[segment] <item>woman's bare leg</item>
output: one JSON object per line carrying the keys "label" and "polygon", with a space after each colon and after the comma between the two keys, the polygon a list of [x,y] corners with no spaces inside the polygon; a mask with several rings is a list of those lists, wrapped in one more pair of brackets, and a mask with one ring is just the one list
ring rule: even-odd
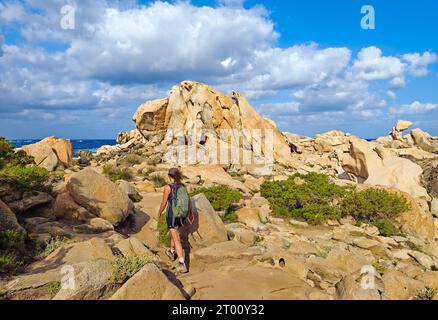
{"label": "woman's bare leg", "polygon": [[180,239],[179,231],[176,229],[171,229],[170,231],[171,233],[174,246],[175,249],[178,257],[179,259],[184,258],[183,250]]}

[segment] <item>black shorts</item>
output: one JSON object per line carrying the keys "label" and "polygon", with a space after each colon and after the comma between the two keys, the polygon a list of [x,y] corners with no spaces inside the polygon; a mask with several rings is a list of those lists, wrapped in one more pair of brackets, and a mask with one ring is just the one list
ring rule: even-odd
{"label": "black shorts", "polygon": [[177,229],[183,226],[185,222],[185,219],[183,218],[178,218],[171,216],[167,216],[167,223],[168,229]]}

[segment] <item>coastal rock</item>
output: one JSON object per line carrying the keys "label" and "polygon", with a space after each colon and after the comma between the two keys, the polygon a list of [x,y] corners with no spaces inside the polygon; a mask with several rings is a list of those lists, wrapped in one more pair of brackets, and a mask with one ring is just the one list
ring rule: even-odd
{"label": "coastal rock", "polygon": [[68,192],[63,192],[57,196],[53,206],[53,211],[56,217],[69,220],[78,221],[82,221],[84,222],[96,217],[83,207],[77,204]]}
{"label": "coastal rock", "polygon": [[35,163],[39,166],[44,168],[50,171],[52,171],[59,165],[66,167],[69,165],[73,157],[72,145],[71,141],[54,137],[48,137],[34,144],[30,145],[26,145],[22,147],[24,151],[34,157]]}
{"label": "coastal rock", "polygon": [[161,270],[155,265],[151,263],[146,265],[136,274],[123,285],[109,300],[185,300],[184,296],[178,288],[168,280]]}
{"label": "coastal rock", "polygon": [[9,206],[12,210],[18,214],[24,213],[25,212],[36,207],[44,205],[51,203],[53,199],[49,194],[42,192],[38,192],[37,194],[26,197],[18,201],[13,202],[9,204]]}
{"label": "coastal rock", "polygon": [[227,231],[220,217],[214,210],[212,206],[204,194],[193,196],[192,201],[192,207],[196,213],[195,221],[192,225],[188,226],[187,232],[189,233],[189,237],[190,243],[203,246],[207,246],[219,242],[228,241]]}
{"label": "coastal rock", "polygon": [[110,222],[115,226],[120,225],[133,210],[133,205],[128,196],[119,189],[117,185],[90,168],[87,168],[79,172],[72,174],[69,178],[67,184],[67,190],[75,202],[87,209],[90,212]]}
{"label": "coastal rock", "polygon": [[143,243],[141,241],[134,237],[130,237],[130,238],[120,241],[115,247],[116,248],[126,257],[131,256],[137,256],[145,258],[150,258],[151,260],[155,258],[155,256],[151,251],[147,249]]}
{"label": "coastal rock", "polygon": [[257,231],[258,229],[262,227],[262,224],[260,218],[260,209],[256,208],[243,208],[236,211],[237,218],[238,216],[238,221],[243,223],[247,225],[249,227]]}
{"label": "coastal rock", "polygon": [[[248,152],[252,158],[273,159],[277,162],[287,164],[291,162],[290,149],[285,139],[272,122],[260,116],[244,97],[236,93],[231,96],[227,96],[204,84],[184,80],[180,85],[172,88],[169,98],[156,100],[144,104],[139,107],[133,118],[137,128],[146,139],[155,141],[159,144],[163,143],[164,136],[166,145],[178,140],[180,146],[189,145],[195,146],[204,145],[208,158],[212,159],[216,158],[216,164],[219,155],[217,146],[220,141],[226,141],[222,130],[229,130],[231,140],[231,144],[224,147],[228,150],[235,148],[241,152]],[[272,141],[272,146],[265,146],[265,137]],[[253,129],[259,130],[261,136],[253,135]],[[239,140],[239,135],[244,140],[242,145]],[[255,154],[253,150],[261,150]],[[243,161],[242,157],[239,161]]]}
{"label": "coastal rock", "polygon": [[72,276],[74,276],[74,286],[69,286],[68,283],[61,284],[61,289],[52,300],[96,300],[104,298],[114,290],[114,284],[112,284],[111,280],[113,273],[113,267],[110,261],[103,259],[98,259],[100,260],[89,261],[78,263],[71,266]]}
{"label": "coastal rock", "polygon": [[407,130],[414,125],[413,124],[413,123],[409,121],[399,120],[401,121],[398,121],[395,127],[395,131],[396,130],[399,132],[403,132]]}
{"label": "coastal rock", "polygon": [[204,185],[221,185],[230,187],[241,191],[245,193],[249,193],[250,191],[241,181],[235,180],[221,167],[217,165],[199,165],[197,166],[186,166],[182,168],[182,173],[186,178],[190,179],[194,179],[200,177],[203,182],[204,180]]}
{"label": "coastal rock", "polygon": [[409,160],[397,157],[364,140],[358,138],[350,139],[350,147],[349,154],[344,154],[341,159],[343,169],[352,177],[360,183],[371,185],[378,185],[392,187],[408,193],[415,198],[429,199],[426,189],[421,185],[421,176],[423,172],[422,168]]}
{"label": "coastal rock", "polygon": [[10,208],[1,200],[0,201],[0,232],[3,232],[7,230],[13,230],[24,234],[25,233],[25,229],[18,223],[17,218]]}
{"label": "coastal rock", "polygon": [[414,141],[417,146],[425,151],[432,153],[438,153],[438,141],[434,140],[432,140],[432,137],[427,133],[418,128],[411,131],[411,135]]}
{"label": "coastal rock", "polygon": [[423,283],[417,280],[412,279],[405,275],[399,271],[391,270],[384,273],[383,277],[384,287],[384,297],[391,300],[408,300],[414,296],[418,290],[424,287]]}

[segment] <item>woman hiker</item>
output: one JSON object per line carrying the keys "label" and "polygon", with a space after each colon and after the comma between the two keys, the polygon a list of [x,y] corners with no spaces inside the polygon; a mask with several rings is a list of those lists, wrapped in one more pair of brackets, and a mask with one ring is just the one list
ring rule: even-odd
{"label": "woman hiker", "polygon": [[166,255],[173,261],[178,260],[178,264],[177,271],[180,273],[187,273],[188,271],[185,261],[182,244],[181,245],[180,228],[184,225],[189,213],[190,199],[185,186],[181,183],[182,177],[181,172],[177,169],[174,168],[169,170],[168,176],[171,183],[165,186],[162,202],[159,211],[158,216],[160,220],[163,211],[167,208],[166,219],[168,228],[171,234],[171,248],[166,250]]}

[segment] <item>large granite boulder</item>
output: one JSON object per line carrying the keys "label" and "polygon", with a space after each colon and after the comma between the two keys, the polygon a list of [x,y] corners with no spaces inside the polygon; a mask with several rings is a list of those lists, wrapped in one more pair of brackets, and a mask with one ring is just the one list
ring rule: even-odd
{"label": "large granite boulder", "polygon": [[222,220],[214,210],[212,206],[204,194],[193,196],[192,201],[192,209],[196,212],[194,224],[188,226],[186,231],[189,233],[189,240],[192,245],[203,246],[208,246],[217,243],[227,241],[228,239],[227,231]]}
{"label": "large granite boulder", "polygon": [[[233,92],[232,96],[227,96],[216,90],[204,84],[188,81],[183,81],[180,86],[173,87],[168,98],[151,101],[140,106],[135,114],[133,119],[137,128],[145,138],[158,144],[165,142],[165,146],[177,140],[179,144],[195,146],[203,145],[210,159],[219,157],[219,143],[230,139],[230,143],[225,147],[227,151],[234,149],[240,152],[261,160],[275,161],[284,164],[291,164],[291,152],[285,138],[278,130],[273,122],[259,115],[243,96]],[[208,140],[203,133],[208,130]],[[222,136],[225,132],[229,133],[228,137]],[[243,162],[243,156],[241,155],[239,162]],[[260,130],[256,134],[254,130]],[[243,143],[239,143],[242,138]]]}
{"label": "large granite boulder", "polygon": [[349,153],[342,156],[341,161],[343,169],[354,179],[358,182],[370,185],[378,185],[396,188],[409,194],[415,198],[420,198],[426,200],[430,200],[428,193],[421,183],[421,178],[423,171],[420,166],[409,160],[398,157],[387,151],[382,147],[358,138],[351,138]]}
{"label": "large granite boulder", "polygon": [[72,174],[69,178],[67,184],[67,190],[76,203],[87,209],[91,213],[110,222],[115,226],[120,225],[133,210],[133,204],[127,195],[120,190],[118,186],[91,168],[87,168],[79,172]]}
{"label": "large granite boulder", "polygon": [[72,145],[71,141],[54,137],[48,137],[34,144],[28,145],[23,146],[22,149],[27,153],[34,157],[35,163],[39,166],[51,171],[55,170],[57,166],[67,167],[71,161],[73,156],[73,152]]}
{"label": "large granite boulder", "polygon": [[21,233],[25,233],[25,231],[23,227],[18,223],[16,215],[12,211],[1,199],[0,201],[0,232],[2,232],[8,230],[12,230],[17,231]]}

